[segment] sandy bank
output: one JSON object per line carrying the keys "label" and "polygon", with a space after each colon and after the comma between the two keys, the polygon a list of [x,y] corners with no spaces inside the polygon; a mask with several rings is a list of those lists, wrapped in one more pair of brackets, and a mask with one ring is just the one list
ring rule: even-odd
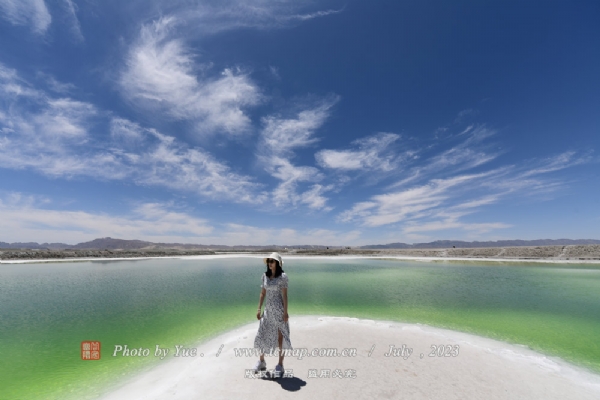
{"label": "sandy bank", "polygon": [[[234,348],[252,348],[259,321],[244,326],[213,339],[197,347],[198,356],[185,358],[168,356],[164,363],[125,382],[118,383],[103,396],[102,400],[157,399],[288,398],[317,400],[322,399],[373,398],[406,399],[596,399],[600,398],[600,376],[570,365],[559,359],[546,357],[527,348],[467,334],[420,325],[335,317],[302,316],[290,318],[291,339],[294,349],[306,348],[310,353],[313,349],[332,348],[340,352],[344,349],[356,349],[356,357],[286,357],[284,365],[294,375],[276,380],[268,378],[247,378],[246,371],[255,363],[255,357],[235,357]],[[432,345],[448,345],[458,355],[430,356]],[[272,370],[277,363],[274,357],[266,356],[267,370]],[[404,350],[389,356],[391,345]],[[330,377],[320,377],[327,368],[330,372]],[[318,377],[308,377],[312,370]],[[346,373],[356,377],[345,377]]]}

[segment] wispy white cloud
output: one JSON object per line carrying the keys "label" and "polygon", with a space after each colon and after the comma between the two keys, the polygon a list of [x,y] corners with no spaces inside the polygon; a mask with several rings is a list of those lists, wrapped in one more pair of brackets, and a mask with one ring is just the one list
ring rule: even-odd
{"label": "wispy white cloud", "polygon": [[81,30],[81,26],[79,20],[77,16],[77,6],[73,0],[62,0],[62,4],[66,15],[69,21],[72,38],[77,42],[81,42],[85,40]]}
{"label": "wispy white cloud", "polygon": [[37,72],[36,77],[43,82],[44,82],[50,91],[63,95],[67,95],[75,90],[76,88],[75,84],[62,82],[56,79],[53,75],[42,72]]}
{"label": "wispy white cloud", "polygon": [[471,125],[460,134],[467,138],[451,148],[417,161],[418,165],[409,169],[407,177],[387,187],[387,193],[372,196],[365,201],[357,202],[349,209],[339,214],[337,218],[339,222],[354,222],[367,227],[396,226],[398,231],[409,237],[425,232],[434,232],[451,229],[479,233],[485,233],[493,230],[507,228],[511,226],[503,222],[466,222],[463,217],[477,212],[484,208],[513,196],[549,196],[564,187],[564,182],[550,176],[554,172],[589,162],[593,160],[589,153],[583,154],[570,151],[542,160],[531,160],[518,166],[508,165],[497,167],[483,172],[466,174],[465,171],[474,169],[496,159],[499,153],[489,153],[483,141],[496,133],[483,126]]}
{"label": "wispy white cloud", "polygon": [[35,89],[26,81],[21,78],[17,72],[17,71],[4,65],[5,64],[0,63],[0,93],[2,93],[2,97],[0,99],[7,103],[16,99],[25,98],[38,99],[44,97],[44,93]]}
{"label": "wispy white cloud", "polygon": [[427,214],[423,212],[432,210],[443,205],[451,196],[450,191],[460,186],[488,176],[488,174],[481,174],[463,175],[445,179],[435,179],[424,185],[408,189],[374,196],[368,201],[355,204],[353,208],[344,212],[339,215],[339,220],[345,222],[357,220],[364,225],[372,227],[392,224],[414,218],[418,218]]}
{"label": "wispy white cloud", "polygon": [[432,156],[426,160],[420,160],[419,165],[409,168],[406,172],[407,177],[389,186],[389,188],[401,187],[411,183],[427,180],[434,176],[448,176],[480,166],[496,159],[501,153],[497,151],[493,152],[487,151],[488,146],[483,144],[483,141],[496,134],[494,130],[489,129],[483,125],[479,125],[465,133],[466,139],[454,146],[438,154]]}
{"label": "wispy white cloud", "polygon": [[142,203],[134,205],[129,211],[119,215],[96,212],[65,210],[59,209],[50,199],[18,193],[10,193],[0,196],[0,218],[3,222],[0,226],[0,240],[18,241],[55,242],[59,240],[69,244],[73,244],[108,236],[116,238],[145,240],[155,242],[236,245],[264,245],[268,244],[287,245],[309,244],[318,245],[357,245],[361,238],[361,230],[334,230],[315,228],[302,230],[274,227],[269,224],[263,227],[231,223],[214,223],[204,218],[198,217],[176,207],[171,203]]}
{"label": "wispy white cloud", "polygon": [[355,170],[368,171],[377,170],[385,172],[395,170],[399,167],[400,163],[404,157],[412,155],[410,151],[405,153],[399,154],[389,148],[393,143],[400,139],[400,135],[389,133],[380,133],[369,137],[356,140],[351,143],[359,149],[355,150],[321,150],[315,154],[316,160],[322,167],[343,170]]}
{"label": "wispy white cloud", "polygon": [[[261,186],[253,178],[236,173],[229,167],[201,148],[189,146],[180,142],[174,137],[162,134],[152,129],[145,129],[128,120],[114,117],[110,119],[110,132],[105,132],[96,119],[106,120],[107,114],[98,110],[91,104],[64,97],[53,97],[38,90],[30,89],[9,68],[1,67],[0,72],[0,93],[4,89],[4,102],[0,104],[0,167],[15,169],[30,168],[52,177],[89,176],[98,179],[122,180],[127,179],[141,185],[155,185],[195,193],[207,199],[224,199],[241,203],[261,203],[265,196],[255,193]],[[14,90],[21,86],[23,90]]]}
{"label": "wispy white cloud", "polygon": [[581,165],[597,162],[591,151],[585,152],[578,152],[569,150],[553,156],[542,159],[525,160],[519,165],[509,165],[501,168],[496,179],[485,181],[480,185],[488,190],[492,190],[506,194],[521,193],[528,196],[535,196],[545,194],[551,194],[566,188],[566,182],[558,177],[553,173]]}
{"label": "wispy white cloud", "polygon": [[264,117],[262,121],[264,126],[261,136],[262,140],[268,151],[277,154],[282,154],[289,155],[295,148],[304,147],[317,142],[318,138],[314,137],[315,130],[320,128],[328,117],[332,106],[339,100],[339,96],[331,96],[317,102],[316,106],[302,110],[293,118],[283,118],[280,116],[270,116]]}
{"label": "wispy white cloud", "polygon": [[457,133],[452,133],[457,127],[457,125],[462,125],[466,120],[471,119],[478,114],[478,111],[470,108],[459,111],[453,122],[437,128],[434,132],[434,137],[437,141],[437,139],[453,137],[460,136],[465,134],[471,131],[477,124],[472,123],[465,127],[461,132]]}
{"label": "wispy white cloud", "polygon": [[128,158],[134,170],[132,179],[141,184],[157,185],[187,191],[194,191],[205,197],[213,199],[225,199],[239,203],[260,203],[264,201],[264,195],[257,194],[257,190],[261,185],[256,183],[251,177],[241,175],[234,172],[225,164],[217,160],[209,153],[199,148],[190,148],[177,142],[175,138],[161,134],[153,130],[148,130],[148,135],[154,136],[154,144],[145,151]]}
{"label": "wispy white cloud", "polygon": [[489,195],[479,198],[461,203],[452,207],[452,210],[466,210],[480,207],[486,205],[494,204],[500,199],[501,195],[496,193],[495,195]]}
{"label": "wispy white cloud", "polygon": [[464,129],[464,130],[457,134],[457,136],[461,136],[470,132],[474,127],[474,125],[472,124],[468,126]]}
{"label": "wispy white cloud", "polygon": [[101,174],[109,171],[110,158],[101,153],[91,154],[87,151],[80,153],[72,153],[74,147],[84,149],[89,142],[90,138],[87,132],[87,127],[99,111],[91,104],[63,97],[57,98],[48,97],[44,92],[30,88],[13,74],[5,79],[0,78],[0,90],[5,100],[1,106],[3,116],[0,120],[0,132],[3,140],[0,149],[0,166],[17,169],[32,168],[50,176],[69,176],[92,173]]}
{"label": "wispy white cloud", "polygon": [[212,242],[210,243],[233,244],[262,245],[268,244],[285,245],[353,245],[358,244],[361,238],[361,230],[333,230],[316,228],[312,229],[301,230],[289,228],[277,228],[269,226],[264,227],[260,227],[231,223],[227,223],[224,228],[221,236],[204,239]]}
{"label": "wispy white cloud", "polygon": [[442,207],[432,209],[412,220],[407,221],[402,227],[402,233],[406,235],[413,235],[422,232],[437,232],[445,230],[460,230],[478,234],[483,234],[494,230],[510,228],[513,225],[500,222],[487,222],[483,223],[475,222],[466,222],[460,219],[467,215],[475,213],[481,207],[499,202],[501,195],[488,195],[470,200],[452,205],[447,204]]}
{"label": "wispy white cloud", "polygon": [[281,77],[279,72],[279,68],[274,66],[269,66],[269,70],[272,76],[277,80],[281,80]]}
{"label": "wispy white cloud", "polygon": [[[420,232],[431,232],[451,229],[481,233],[512,226],[503,222],[467,222],[461,217],[478,212],[483,208],[515,196],[548,195],[564,187],[563,182],[546,177],[550,173],[592,161],[590,154],[579,154],[570,151],[544,160],[536,160],[529,162],[529,167],[504,166],[476,174],[455,174],[458,169],[454,169],[455,175],[447,178],[431,178],[424,184],[416,184],[407,179],[400,183],[406,188],[372,196],[366,201],[358,202],[351,208],[339,214],[337,218],[341,222],[355,222],[368,227],[379,227],[387,225],[397,226],[398,230],[409,237]],[[453,153],[452,149],[439,156],[434,156],[419,169],[433,175],[433,171],[439,171],[441,165],[455,166],[461,163],[447,161]],[[468,168],[473,168],[477,163],[467,162]],[[419,180],[422,176],[413,179]]]}
{"label": "wispy white cloud", "polygon": [[326,192],[334,189],[334,185],[329,185],[325,186],[320,184],[314,184],[310,189],[304,192],[300,196],[302,203],[306,204],[309,208],[319,210],[330,211],[334,208],[326,205],[328,198],[322,195]]}
{"label": "wispy white cloud", "polygon": [[581,156],[574,151],[567,151],[561,154],[541,160],[537,161],[537,165],[530,169],[523,171],[520,175],[521,178],[529,177],[534,175],[543,174],[560,170],[574,166],[587,163],[593,160],[591,152]]}
{"label": "wispy white cloud", "polygon": [[[272,200],[274,205],[278,207],[289,206],[296,206],[300,203],[305,203],[303,195],[297,192],[298,183],[303,182],[312,182],[322,180],[323,174],[316,168],[308,166],[294,166],[288,159],[276,156],[270,157],[264,156],[261,161],[265,166],[266,171],[281,181],[272,193]],[[318,205],[322,203],[311,202],[312,205]]]}
{"label": "wispy white cloud", "polygon": [[426,223],[414,223],[408,224],[403,228],[402,232],[406,234],[413,234],[417,232],[437,232],[452,229],[471,231],[481,234],[500,229],[504,229],[512,227],[512,225],[504,223],[468,223],[459,221],[457,217],[450,217],[445,219]]}
{"label": "wispy white cloud", "polygon": [[39,34],[44,34],[51,23],[52,19],[44,0],[0,0],[0,8],[2,11],[2,16],[8,21],[14,25],[29,25],[34,33]]}
{"label": "wispy white cloud", "polygon": [[24,196],[18,193],[13,193],[0,198],[0,232],[1,237],[16,241],[56,242],[58,237],[62,241],[73,244],[106,236],[129,239],[138,239],[159,242],[177,242],[198,243],[196,238],[210,235],[214,228],[207,220],[195,217],[184,212],[174,210],[171,204],[149,203],[137,204],[128,214],[119,216],[95,212],[58,210],[49,208],[50,204],[40,204],[39,200],[29,196]]}
{"label": "wispy white cloud", "polygon": [[294,19],[303,21],[327,16],[340,13],[343,11],[343,8],[339,10],[331,10],[319,11],[311,13],[303,14],[298,14],[290,16],[285,16],[281,18],[285,20],[294,20]]}
{"label": "wispy white cloud", "polygon": [[139,144],[139,142],[143,140],[144,136],[144,131],[138,124],[123,118],[115,117],[111,119],[110,132],[112,139],[123,147],[126,148]]}
{"label": "wispy white cloud", "polygon": [[459,123],[463,121],[467,116],[471,116],[477,114],[477,111],[470,108],[469,109],[465,109],[460,111],[455,119],[454,123]]}
{"label": "wispy white cloud", "polygon": [[269,174],[281,181],[273,193],[274,204],[278,207],[289,206],[296,206],[303,203],[314,209],[329,210],[326,206],[326,198],[322,195],[326,190],[331,190],[331,186],[314,185],[304,193],[297,193],[298,182],[315,182],[322,179],[323,175],[317,168],[309,166],[294,166],[291,161],[294,156],[294,150],[311,145],[317,142],[318,138],[314,137],[315,131],[323,125],[329,115],[331,107],[339,100],[339,96],[331,96],[319,101],[312,107],[301,110],[293,117],[270,116],[263,118],[264,129],[262,131],[257,156]]}
{"label": "wispy white cloud", "polygon": [[230,134],[235,134],[247,131],[250,125],[250,119],[243,109],[260,103],[262,96],[259,89],[246,74],[239,70],[229,68],[225,69],[217,76],[208,76],[209,65],[196,63],[195,57],[185,44],[183,40],[175,37],[174,33],[178,20],[172,16],[162,18],[154,22],[142,26],[139,38],[129,51],[126,61],[126,66],[121,75],[119,82],[124,95],[134,103],[149,109],[165,111],[167,115],[177,120],[185,120],[195,124],[196,130],[201,133],[224,132]]}
{"label": "wispy white cloud", "polygon": [[265,0],[228,0],[196,2],[192,5],[185,1],[174,2],[170,0],[160,0],[161,8],[166,8],[180,19],[186,22],[190,29],[204,35],[209,34],[214,34],[230,30],[243,28],[266,29],[279,29],[291,26],[308,20],[330,16],[342,12],[344,8],[337,10],[304,11],[310,6],[314,6],[315,2],[308,0],[296,0],[292,1],[286,0],[277,1]]}

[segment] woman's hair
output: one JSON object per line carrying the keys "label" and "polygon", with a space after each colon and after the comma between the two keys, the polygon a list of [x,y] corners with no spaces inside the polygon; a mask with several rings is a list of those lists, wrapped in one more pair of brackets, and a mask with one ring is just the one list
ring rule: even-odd
{"label": "woman's hair", "polygon": [[[275,260],[275,261],[277,265],[275,275],[274,279],[275,278],[281,276],[281,275],[284,271],[281,267],[278,260]],[[272,273],[270,268],[269,267],[267,262],[267,269],[265,273],[267,277],[271,277]]]}

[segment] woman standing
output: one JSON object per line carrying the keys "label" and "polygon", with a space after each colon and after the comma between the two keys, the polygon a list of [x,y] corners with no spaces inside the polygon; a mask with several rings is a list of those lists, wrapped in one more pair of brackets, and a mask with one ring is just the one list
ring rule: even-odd
{"label": "woman standing", "polygon": [[[264,359],[264,354],[279,349],[279,362],[275,368],[275,376],[282,376],[284,370],[283,365],[284,354],[281,349],[292,349],[290,337],[288,318],[288,303],[287,298],[288,278],[282,268],[283,262],[281,256],[276,251],[263,261],[267,264],[267,269],[261,278],[261,290],[258,308],[257,317],[260,321],[258,332],[255,339],[254,348],[260,349],[260,358],[256,363],[254,369],[255,373],[266,368],[266,363]],[[267,296],[264,312],[261,319],[261,308],[265,294]]]}

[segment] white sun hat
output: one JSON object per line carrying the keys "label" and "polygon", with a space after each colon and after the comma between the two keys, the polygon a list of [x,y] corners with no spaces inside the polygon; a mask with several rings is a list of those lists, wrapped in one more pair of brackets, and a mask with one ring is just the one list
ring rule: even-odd
{"label": "white sun hat", "polygon": [[270,259],[274,259],[278,261],[281,268],[282,266],[283,268],[283,262],[282,258],[279,253],[275,252],[274,252],[270,254],[269,257],[263,259],[264,263],[267,264],[267,260]]}

